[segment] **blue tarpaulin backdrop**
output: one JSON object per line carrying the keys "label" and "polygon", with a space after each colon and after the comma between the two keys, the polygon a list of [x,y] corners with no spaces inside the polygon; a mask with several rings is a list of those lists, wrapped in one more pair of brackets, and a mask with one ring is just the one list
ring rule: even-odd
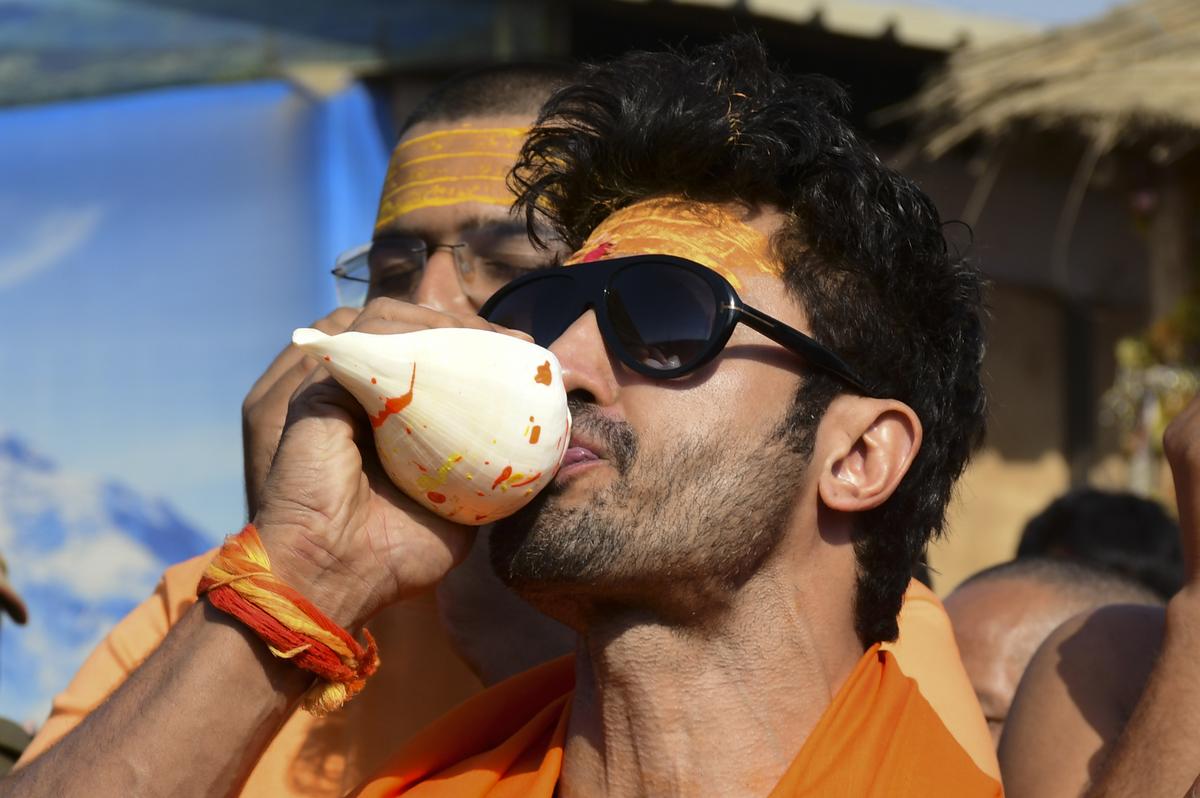
{"label": "blue tarpaulin backdrop", "polygon": [[170,561],[194,554],[244,523],[239,406],[248,388],[290,337],[290,331],[331,311],[335,299],[328,271],[337,252],[368,239],[391,143],[370,94],[358,84],[330,97],[315,97],[281,81],[175,89],[0,111],[0,482],[0,551],[8,558],[13,581],[31,602],[29,628],[5,627],[0,665],[0,715],[36,721],[109,623],[150,592],[158,572]]}

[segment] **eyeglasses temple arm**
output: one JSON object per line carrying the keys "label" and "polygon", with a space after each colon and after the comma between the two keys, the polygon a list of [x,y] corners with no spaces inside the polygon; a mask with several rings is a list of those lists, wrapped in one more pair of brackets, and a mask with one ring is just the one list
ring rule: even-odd
{"label": "eyeglasses temple arm", "polygon": [[343,267],[339,266],[330,270],[331,275],[337,278],[355,282],[368,283],[370,282],[369,278],[358,277],[348,273]]}
{"label": "eyeglasses temple arm", "polygon": [[759,310],[744,304],[734,309],[739,315],[739,320],[779,344],[805,357],[811,365],[838,377],[865,395],[874,396],[875,392],[836,354],[807,335]]}

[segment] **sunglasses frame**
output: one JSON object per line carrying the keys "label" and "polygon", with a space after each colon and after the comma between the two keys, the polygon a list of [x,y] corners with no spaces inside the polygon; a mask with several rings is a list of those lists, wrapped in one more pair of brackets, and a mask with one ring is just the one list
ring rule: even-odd
{"label": "sunglasses frame", "polygon": [[[715,271],[693,261],[670,255],[647,254],[601,260],[542,270],[517,278],[496,292],[480,309],[479,315],[487,320],[502,300],[531,283],[548,278],[570,277],[584,300],[580,316],[590,308],[595,312],[598,326],[606,346],[623,363],[637,373],[659,379],[672,379],[695,371],[712,361],[725,347],[737,324],[743,323],[806,360],[809,365],[834,376],[864,395],[873,396],[873,392],[838,355],[806,334],[771,316],[744,303],[730,283]],[[703,350],[688,362],[669,369],[655,369],[634,358],[627,350],[609,316],[607,298],[612,280],[622,271],[649,263],[664,264],[687,271],[703,280],[713,291],[717,315],[714,321],[714,333]]]}

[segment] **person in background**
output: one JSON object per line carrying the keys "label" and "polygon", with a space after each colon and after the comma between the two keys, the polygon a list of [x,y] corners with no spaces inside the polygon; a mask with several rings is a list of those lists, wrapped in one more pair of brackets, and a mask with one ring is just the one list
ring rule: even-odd
{"label": "person in background", "polygon": [[1064,622],[1079,614],[1109,604],[1162,605],[1162,600],[1154,591],[1123,575],[1066,559],[1028,558],[1005,562],[974,574],[958,586],[943,602],[952,622],[961,657],[997,747],[1021,677],[1040,645]]}
{"label": "person in background", "polygon": [[1007,794],[1012,798],[1056,798],[1067,795],[1091,798],[1176,798],[1200,794],[1200,736],[1195,733],[1196,718],[1200,716],[1200,471],[1200,400],[1198,396],[1169,426],[1164,436],[1164,452],[1173,475],[1179,512],[1184,581],[1165,606],[1107,606],[1076,617],[1058,628],[1038,650],[1017,690],[999,752]]}
{"label": "person in background", "polygon": [[[26,729],[9,719],[0,717],[0,776],[8,773],[31,741],[32,737]],[[28,612],[26,604],[9,579],[7,561],[0,555],[0,607],[17,625],[25,625],[28,620]]]}
{"label": "person in background", "polygon": [[1082,488],[1070,492],[1055,500],[1028,523],[1022,533],[1016,555],[1018,559],[1030,557],[1061,558],[1090,564],[1126,576],[1143,584],[1165,601],[1179,590],[1184,581],[1184,567],[1178,525],[1158,502],[1131,494]]}
{"label": "person in background", "polygon": [[[372,243],[340,257],[335,273],[342,299],[352,306],[377,297],[401,297],[429,308],[471,314],[511,278],[552,263],[556,250],[539,250],[530,244],[523,219],[513,216],[506,178],[539,107],[573,72],[568,66],[519,63],[463,74],[448,81],[417,106],[405,122],[385,179]],[[340,796],[380,765],[394,744],[491,682],[569,650],[568,632],[506,592],[488,568],[478,569],[453,581],[465,595],[448,597],[453,615],[483,618],[455,648],[439,616],[439,603],[431,591],[387,609],[370,623],[387,663],[366,691],[374,699],[354,702],[339,713],[318,719],[301,710],[292,713],[241,788],[244,796]],[[168,569],[153,596],[118,623],[53,703],[51,714],[19,761],[18,770],[38,758],[91,713],[148,657],[196,599],[196,586],[213,553],[208,553]],[[249,517],[256,516],[262,485],[280,437],[290,397],[312,370],[312,363],[293,346],[286,347],[252,388],[243,405],[243,445]],[[346,329],[360,311],[346,305],[311,325],[332,334]],[[469,584],[475,579],[491,580],[485,587]]]}

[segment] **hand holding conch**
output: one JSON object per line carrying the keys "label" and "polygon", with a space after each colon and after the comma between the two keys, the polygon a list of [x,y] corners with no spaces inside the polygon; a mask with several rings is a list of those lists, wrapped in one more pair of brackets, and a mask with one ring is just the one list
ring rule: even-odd
{"label": "hand holding conch", "polygon": [[[321,355],[313,358],[318,367],[291,398],[283,433],[261,493],[261,501],[253,518],[278,576],[308,597],[317,607],[348,629],[365,620],[381,607],[433,588],[465,555],[474,539],[474,529],[456,520],[450,520],[405,495],[389,479],[372,445],[373,429],[367,416],[387,407],[364,409],[357,399],[330,376],[329,362]],[[353,331],[403,339],[398,333],[486,332],[488,341],[509,337],[521,345],[528,338],[492,325],[476,316],[461,316],[382,297],[369,303],[352,324]],[[401,390],[384,398],[402,397],[412,384],[414,408],[423,384],[420,362],[414,382],[411,362],[399,381]],[[484,381],[470,395],[485,403],[498,390]],[[497,484],[497,497],[530,499],[522,492],[533,485],[502,491]],[[483,372],[491,374],[497,361],[484,359]],[[384,420],[389,424],[404,413],[393,410]],[[538,435],[539,442],[549,434],[545,425]],[[533,384],[549,393],[550,386]]]}
{"label": "hand holding conch", "polygon": [[[262,501],[254,518],[277,575],[300,590],[324,612],[349,629],[388,604],[434,587],[466,554],[474,537],[473,528],[444,517],[445,512],[467,511],[450,502],[451,474],[471,486],[482,483],[477,473],[459,469],[468,461],[467,452],[443,452],[441,463],[452,453],[464,456],[447,472],[444,486],[409,485],[409,490],[439,493],[446,501],[419,503],[403,494],[385,474],[381,458],[369,448],[375,433],[426,406],[417,400],[431,384],[421,367],[426,358],[403,360],[394,383],[383,384],[382,373],[367,375],[366,384],[387,389],[367,396],[367,409],[329,375],[337,354],[313,356],[319,366],[290,400],[287,423],[262,491]],[[529,375],[529,387],[562,403],[565,433],[565,394],[553,355],[477,317],[460,317],[393,299],[373,300],[351,326],[355,333],[382,340],[474,334],[485,350],[441,350],[435,354],[437,364],[449,364],[454,354],[462,367],[450,375],[467,388],[465,393],[486,418],[499,403],[503,357],[493,353],[508,340],[542,357]],[[534,475],[523,460],[506,464],[513,470],[497,483],[504,466],[483,488],[505,506],[495,511],[511,511],[534,496],[526,491],[549,482],[561,455],[547,455],[541,443],[564,445],[550,426],[537,424],[541,410],[522,408],[524,425],[517,432],[517,450],[541,451],[551,465],[528,485],[512,486]],[[512,440],[510,434],[480,438],[489,446]],[[395,400],[377,428],[367,418],[388,409],[388,399]],[[434,414],[449,413],[444,399],[431,405]],[[477,419],[454,426],[454,430],[474,430]],[[472,447],[469,460],[491,460]],[[396,409],[411,388],[409,406]],[[478,507],[469,518],[491,511]],[[405,442],[412,437],[400,426]]]}
{"label": "hand holding conch", "polygon": [[[289,341],[289,345],[282,350],[252,387],[243,401],[242,416],[243,459],[247,508],[250,518],[257,513],[259,498],[282,434],[290,398],[317,366],[320,361],[313,361]],[[310,325],[329,334],[344,332],[353,324],[359,314],[359,309],[340,307]]]}

